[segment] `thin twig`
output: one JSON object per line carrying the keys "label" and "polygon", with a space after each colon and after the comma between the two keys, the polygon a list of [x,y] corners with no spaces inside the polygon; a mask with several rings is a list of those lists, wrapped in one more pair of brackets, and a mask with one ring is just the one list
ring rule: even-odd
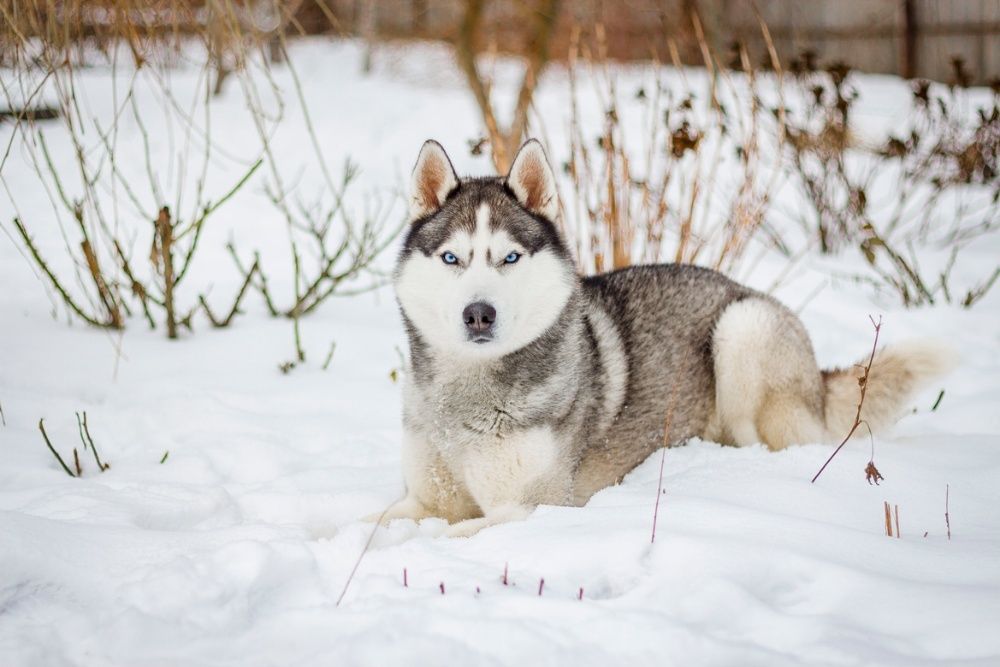
{"label": "thin twig", "polygon": [[335,607],[339,607],[346,594],[347,590],[357,571],[365,554],[369,549],[377,530],[389,509],[387,506],[380,515],[378,519],[374,524],[366,542],[353,567],[346,581],[342,590],[335,603]]}
{"label": "thin twig", "polygon": [[96,254],[81,221],[81,228],[84,233],[84,239],[80,245],[83,256],[102,305],[107,313],[111,323],[115,329],[123,328],[123,321],[120,304],[115,299],[104,276]]}
{"label": "thin twig", "polygon": [[67,466],[65,462],[53,446],[45,430],[43,420],[41,418],[38,425],[39,429],[48,448],[55,457],[65,472],[72,477],[76,477],[72,470]]}
{"label": "thin twig", "polygon": [[850,430],[842,441],[811,480],[811,484],[815,482],[827,466],[853,435],[862,422],[861,415],[862,408],[868,386],[868,381],[870,370],[872,366],[876,352],[878,340],[882,323],[881,315],[877,323],[871,317],[875,332],[874,341],[870,357],[868,363],[864,369],[863,376],[859,379],[860,391],[860,397],[854,422]]}
{"label": "thin twig", "polygon": [[80,435],[80,438],[83,443],[85,451],[88,447],[92,452],[99,469],[102,472],[108,469],[111,466],[102,462],[95,444],[89,432],[89,428],[87,420],[87,412],[83,411],[81,420],[81,413],[76,413]]}
{"label": "thin twig", "polygon": [[336,341],[332,341],[330,349],[326,358],[322,366],[322,370],[326,371],[332,361],[336,347]]}
{"label": "thin twig", "polygon": [[175,240],[180,240],[193,230],[194,236],[181,264],[181,268],[177,275],[175,282],[180,283],[187,273],[192,261],[204,224],[208,217],[238,192],[263,163],[263,159],[258,159],[234,186],[217,201],[206,205],[198,219],[177,236]]}
{"label": "thin twig", "polygon": [[125,276],[129,281],[133,295],[139,298],[145,316],[151,330],[156,329],[156,323],[149,309],[149,299],[148,291],[143,284],[136,279],[132,271],[130,263],[119,242],[118,239],[112,239],[113,246],[119,259],[119,264]]}
{"label": "thin twig", "polygon": [[664,426],[663,445],[661,449],[661,458],[658,481],[651,536],[651,544],[655,543],[655,539],[658,515],[658,510],[662,493],[664,467],[666,451],[670,443],[669,439],[669,435],[677,393],[677,383],[674,383],[672,390],[667,412],[665,418]]}
{"label": "thin twig", "polygon": [[83,320],[93,326],[101,328],[116,328],[114,322],[103,322],[88,314],[80,307],[63,286],[45,261],[19,218],[14,218],[13,223],[16,228],[38,267],[42,269],[52,285],[60,295],[64,303]]}
{"label": "thin twig", "polygon": [[947,533],[947,537],[950,542],[951,539],[950,523],[949,506],[949,499],[950,491],[949,486],[950,485],[946,484],[946,501],[945,516]]}
{"label": "thin twig", "polygon": [[239,307],[251,283],[253,276],[259,272],[259,264],[256,259],[246,274],[243,282],[226,317],[219,320],[211,310],[204,295],[199,295],[198,299],[206,315],[214,327],[219,328],[223,328],[229,326],[236,315],[240,313]]}

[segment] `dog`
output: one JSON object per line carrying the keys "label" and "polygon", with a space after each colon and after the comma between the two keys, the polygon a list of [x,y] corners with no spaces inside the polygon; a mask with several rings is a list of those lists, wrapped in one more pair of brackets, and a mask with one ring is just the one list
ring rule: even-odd
{"label": "dog", "polygon": [[[616,483],[663,444],[678,444],[695,436],[736,447],[761,443],[775,451],[794,444],[839,441],[854,424],[863,369],[819,370],[804,324],[780,302],[709,269],[677,264],[636,266],[591,277],[581,277],[559,229],[559,207],[555,177],[540,143],[531,139],[520,148],[506,177],[459,178],[442,146],[431,139],[423,145],[411,177],[408,228],[392,279],[411,351],[404,387],[402,463],[407,495],[384,512],[380,519],[440,517],[449,521],[448,536],[468,536],[489,525],[526,518],[538,504],[583,505],[596,491]],[[861,418],[875,430],[888,426],[900,415],[911,392],[949,368],[948,351],[930,343],[910,343],[878,351],[871,366]]]}

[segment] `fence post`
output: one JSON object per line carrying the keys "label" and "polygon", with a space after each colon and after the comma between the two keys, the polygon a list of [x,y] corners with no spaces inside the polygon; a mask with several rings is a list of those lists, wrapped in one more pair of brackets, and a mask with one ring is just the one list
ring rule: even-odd
{"label": "fence post", "polygon": [[918,27],[915,0],[900,0],[902,7],[903,39],[901,40],[900,71],[901,76],[908,79],[913,78],[917,75],[917,41]]}

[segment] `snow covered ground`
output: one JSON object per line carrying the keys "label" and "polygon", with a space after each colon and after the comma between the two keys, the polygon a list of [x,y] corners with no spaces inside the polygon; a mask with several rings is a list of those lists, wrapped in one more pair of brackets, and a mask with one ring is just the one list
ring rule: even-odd
{"label": "snow covered ground", "polygon": [[[445,539],[440,521],[399,522],[376,533],[345,594],[344,587],[373,529],[358,518],[381,509],[400,494],[400,387],[391,379],[405,345],[391,290],[332,300],[303,322],[309,363],[283,375],[277,365],[293,355],[290,324],[269,318],[255,297],[231,329],[216,331],[201,322],[190,339],[171,343],[136,318],[121,339],[53,315],[43,287],[10,234],[14,205],[56,266],[65,252],[47,199],[17,142],[3,175],[10,190],[0,200],[0,401],[5,421],[0,428],[0,665],[612,664],[843,665],[1000,665],[1000,289],[972,310],[941,306],[909,311],[875,300],[863,286],[828,279],[818,263],[805,262],[775,293],[802,314],[824,366],[861,359],[872,340],[868,314],[883,314],[885,342],[920,335],[951,339],[964,359],[954,375],[915,399],[914,412],[875,444],[875,461],[886,479],[876,487],[862,473],[871,453],[865,440],[848,445],[814,485],[808,481],[832,450],[812,444],[779,452],[695,442],[666,452],[656,540],[650,542],[660,463],[659,453],[582,508],[542,507],[525,521],[487,529],[470,539]],[[397,189],[426,136],[441,139],[462,173],[487,173],[487,158],[470,156],[465,141],[480,134],[476,107],[441,49],[381,53],[373,76],[360,74],[361,49],[350,43],[301,44],[294,52],[321,143],[331,156],[351,155],[360,165],[362,191]],[[220,300],[240,282],[223,248],[228,236],[280,259],[286,231],[254,182],[247,193],[221,209],[206,232],[193,281],[212,282]],[[907,101],[906,85],[890,77],[864,77],[858,107],[873,133],[893,127]],[[63,454],[79,444],[74,411],[84,411],[109,470],[99,474],[86,454],[82,479],[65,476],[43,444],[36,426],[40,417]],[[232,82],[216,107],[216,140],[244,160],[255,154],[241,94]],[[553,137],[564,136],[566,81],[554,72],[544,83],[537,103]],[[81,97],[96,116],[109,113],[111,76],[104,68],[81,72]],[[279,131],[282,164],[303,164],[304,125],[291,114]],[[971,274],[995,264],[1000,245],[994,237],[976,245],[965,258]],[[883,501],[899,506],[900,539],[884,535]],[[763,288],[783,265],[763,263],[746,280]],[[121,160],[140,169],[141,149],[126,142]],[[70,149],[55,125],[47,137],[57,155]],[[179,95],[196,84],[182,69],[174,76]],[[332,340],[338,345],[329,369],[319,368]],[[946,485],[949,490],[950,540],[944,517]],[[216,175],[220,187],[233,181],[234,170]],[[0,139],[6,146],[11,125],[2,125]],[[623,67],[626,83],[640,75]]]}

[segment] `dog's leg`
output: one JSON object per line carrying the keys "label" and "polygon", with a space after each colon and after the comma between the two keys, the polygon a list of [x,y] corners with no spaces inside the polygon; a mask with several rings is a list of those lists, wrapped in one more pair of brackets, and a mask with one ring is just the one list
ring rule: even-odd
{"label": "dog's leg", "polygon": [[469,536],[488,526],[526,518],[538,504],[569,504],[572,499],[572,467],[550,428],[540,427],[513,433],[508,437],[491,440],[464,455],[462,469],[465,483],[470,493],[483,512],[483,517],[459,522],[450,526],[446,533],[450,536]]}
{"label": "dog's leg", "polygon": [[384,514],[376,513],[366,517],[367,521],[380,521],[385,524],[394,519],[406,518],[416,521],[430,517],[438,517],[451,521],[459,521],[481,515],[478,508],[463,485],[459,482],[446,465],[439,451],[418,434],[405,431],[402,452],[402,466],[407,492],[405,497],[388,508]]}
{"label": "dog's leg", "polygon": [[801,397],[787,394],[776,394],[766,401],[759,414],[758,421],[760,432],[764,442],[773,450],[783,449],[792,444],[817,443],[825,442],[824,426],[815,411],[809,409]]}
{"label": "dog's leg", "polygon": [[728,306],[720,317],[713,336],[713,360],[714,364],[717,420],[720,433],[729,444],[744,446],[761,442],[755,423],[757,413],[763,400],[763,380],[760,367],[761,355],[757,350],[763,347],[763,354],[767,354],[766,346],[769,336],[761,340],[762,331],[769,328],[770,308],[756,301],[747,300]]}
{"label": "dog's leg", "polygon": [[748,298],[728,306],[719,318],[713,337],[713,355],[716,389],[717,428],[732,444],[743,446],[762,442],[772,449],[780,449],[790,444],[816,441],[821,437],[822,383],[811,345],[800,320],[780,304],[761,298]]}

